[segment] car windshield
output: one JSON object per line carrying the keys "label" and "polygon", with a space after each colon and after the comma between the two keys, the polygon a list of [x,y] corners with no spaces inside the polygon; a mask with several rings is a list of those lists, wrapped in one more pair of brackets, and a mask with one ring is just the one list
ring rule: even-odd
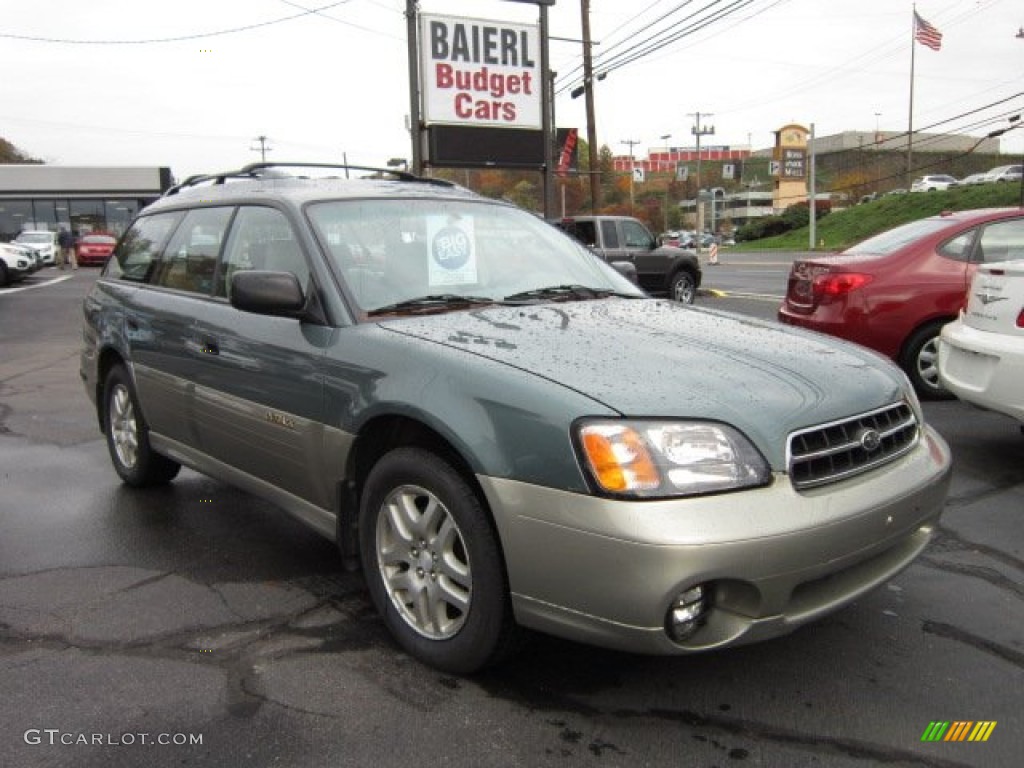
{"label": "car windshield", "polygon": [[308,207],[309,218],[358,308],[367,314],[460,309],[493,302],[526,303],[604,298],[610,295],[643,296],[642,292],[600,258],[540,218],[516,208],[494,203],[424,199],[420,200],[355,200],[318,202]]}
{"label": "car windshield", "polygon": [[116,240],[113,236],[97,235],[86,235],[81,240],[82,243],[93,244],[99,244],[112,245],[116,244]]}
{"label": "car windshield", "polygon": [[886,255],[895,251],[916,240],[948,227],[950,223],[948,220],[930,219],[925,219],[908,223],[869,238],[847,249],[843,253],[852,255],[863,254]]}

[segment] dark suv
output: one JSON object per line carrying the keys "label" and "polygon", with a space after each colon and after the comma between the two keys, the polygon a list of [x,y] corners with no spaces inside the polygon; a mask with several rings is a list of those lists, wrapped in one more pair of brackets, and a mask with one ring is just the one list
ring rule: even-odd
{"label": "dark suv", "polygon": [[129,487],[166,483],[185,465],[265,498],[338,544],[344,558],[361,562],[371,598],[398,642],[412,655],[447,672],[469,673],[508,654],[524,627],[636,653],[683,654],[773,637],[843,606],[907,566],[931,540],[949,483],[951,454],[928,425],[903,374],[872,352],[820,335],[647,296],[592,252],[531,213],[448,184],[403,174],[357,180],[293,177],[259,163],[237,171],[189,180],[140,213],[120,242],[85,301],[81,373],[116,471]]}
{"label": "dark suv", "polygon": [[652,294],[667,294],[670,298],[683,303],[693,303],[701,283],[702,273],[699,259],[694,251],[669,245],[661,245],[641,221],[633,217],[602,215],[566,217],[553,223],[595,251],[611,264],[632,263],[638,284]]}

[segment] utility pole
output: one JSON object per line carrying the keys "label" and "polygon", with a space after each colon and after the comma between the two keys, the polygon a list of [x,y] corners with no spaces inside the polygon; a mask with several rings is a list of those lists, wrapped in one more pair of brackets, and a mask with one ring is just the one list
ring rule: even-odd
{"label": "utility pole", "polygon": [[601,186],[599,158],[595,122],[595,111],[593,89],[592,43],[589,18],[590,14],[590,0],[581,0],[581,21],[583,48],[584,90],[587,126],[588,155],[589,159],[589,175],[591,199],[591,212],[596,214],[601,206]]}
{"label": "utility pole", "polygon": [[700,141],[702,136],[715,134],[714,126],[701,126],[701,118],[714,116],[710,113],[687,113],[696,119],[691,130],[696,139],[696,150],[697,154],[696,169],[696,184],[697,188],[696,197],[697,225],[697,252],[701,251],[701,237],[703,233],[703,209],[701,203],[701,158]]}
{"label": "utility pole", "polygon": [[409,115],[409,128],[411,144],[411,171],[416,175],[422,175],[423,171],[422,122],[421,124],[417,35],[418,13],[418,0],[406,0],[405,16],[406,20],[408,72],[410,94]]}
{"label": "utility pole", "polygon": [[630,175],[630,212],[632,216],[634,213],[635,202],[634,189],[635,165],[633,150],[633,147],[642,142],[630,139],[620,141],[621,144],[629,145],[630,159],[630,167],[629,171]]}
{"label": "utility pole", "polygon": [[[663,220],[664,226],[663,231],[667,232],[669,229],[669,204],[671,184],[674,177],[674,172],[673,172],[666,184],[665,191],[665,195]],[[661,141],[666,141],[671,138],[671,134],[664,134],[659,137]]]}
{"label": "utility pole", "polygon": [[261,154],[261,162],[266,162],[266,152],[270,151],[273,149],[267,146],[267,142],[269,141],[268,137],[264,135],[261,135],[254,138],[253,141],[259,141],[259,147],[250,147],[250,151],[259,151]]}

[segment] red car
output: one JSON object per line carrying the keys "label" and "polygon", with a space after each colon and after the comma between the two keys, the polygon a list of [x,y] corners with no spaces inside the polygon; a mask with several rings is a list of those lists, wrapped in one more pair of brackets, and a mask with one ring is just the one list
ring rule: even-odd
{"label": "red car", "polygon": [[103,234],[93,233],[82,236],[78,239],[75,245],[76,260],[78,265],[103,265],[113,251],[117,241],[114,236]]}
{"label": "red car", "polygon": [[893,228],[837,254],[795,261],[789,276],[786,296],[777,316],[781,322],[820,331],[867,346],[895,360],[904,369],[921,398],[937,399],[952,397],[939,382],[937,363],[938,338],[943,325],[956,319],[966,300],[966,293],[978,264],[1024,257],[1024,208],[948,212]]}

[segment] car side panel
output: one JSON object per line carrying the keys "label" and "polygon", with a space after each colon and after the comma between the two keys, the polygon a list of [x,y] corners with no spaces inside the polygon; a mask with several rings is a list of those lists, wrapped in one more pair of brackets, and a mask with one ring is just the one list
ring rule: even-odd
{"label": "car side panel", "polygon": [[151,430],[186,443],[196,443],[198,438],[192,413],[187,404],[193,352],[190,348],[194,334],[194,307],[198,301],[172,291],[144,288],[124,293],[124,336],[126,348],[126,359],[130,361],[137,391],[144,415]]}
{"label": "car side panel", "polygon": [[190,394],[201,448],[210,457],[262,479],[316,505],[329,508],[333,503],[333,484],[318,468],[324,450],[322,360],[325,348],[336,331],[290,318],[254,315],[237,310],[225,301],[210,299],[199,306],[189,349],[191,379],[196,383]]}

